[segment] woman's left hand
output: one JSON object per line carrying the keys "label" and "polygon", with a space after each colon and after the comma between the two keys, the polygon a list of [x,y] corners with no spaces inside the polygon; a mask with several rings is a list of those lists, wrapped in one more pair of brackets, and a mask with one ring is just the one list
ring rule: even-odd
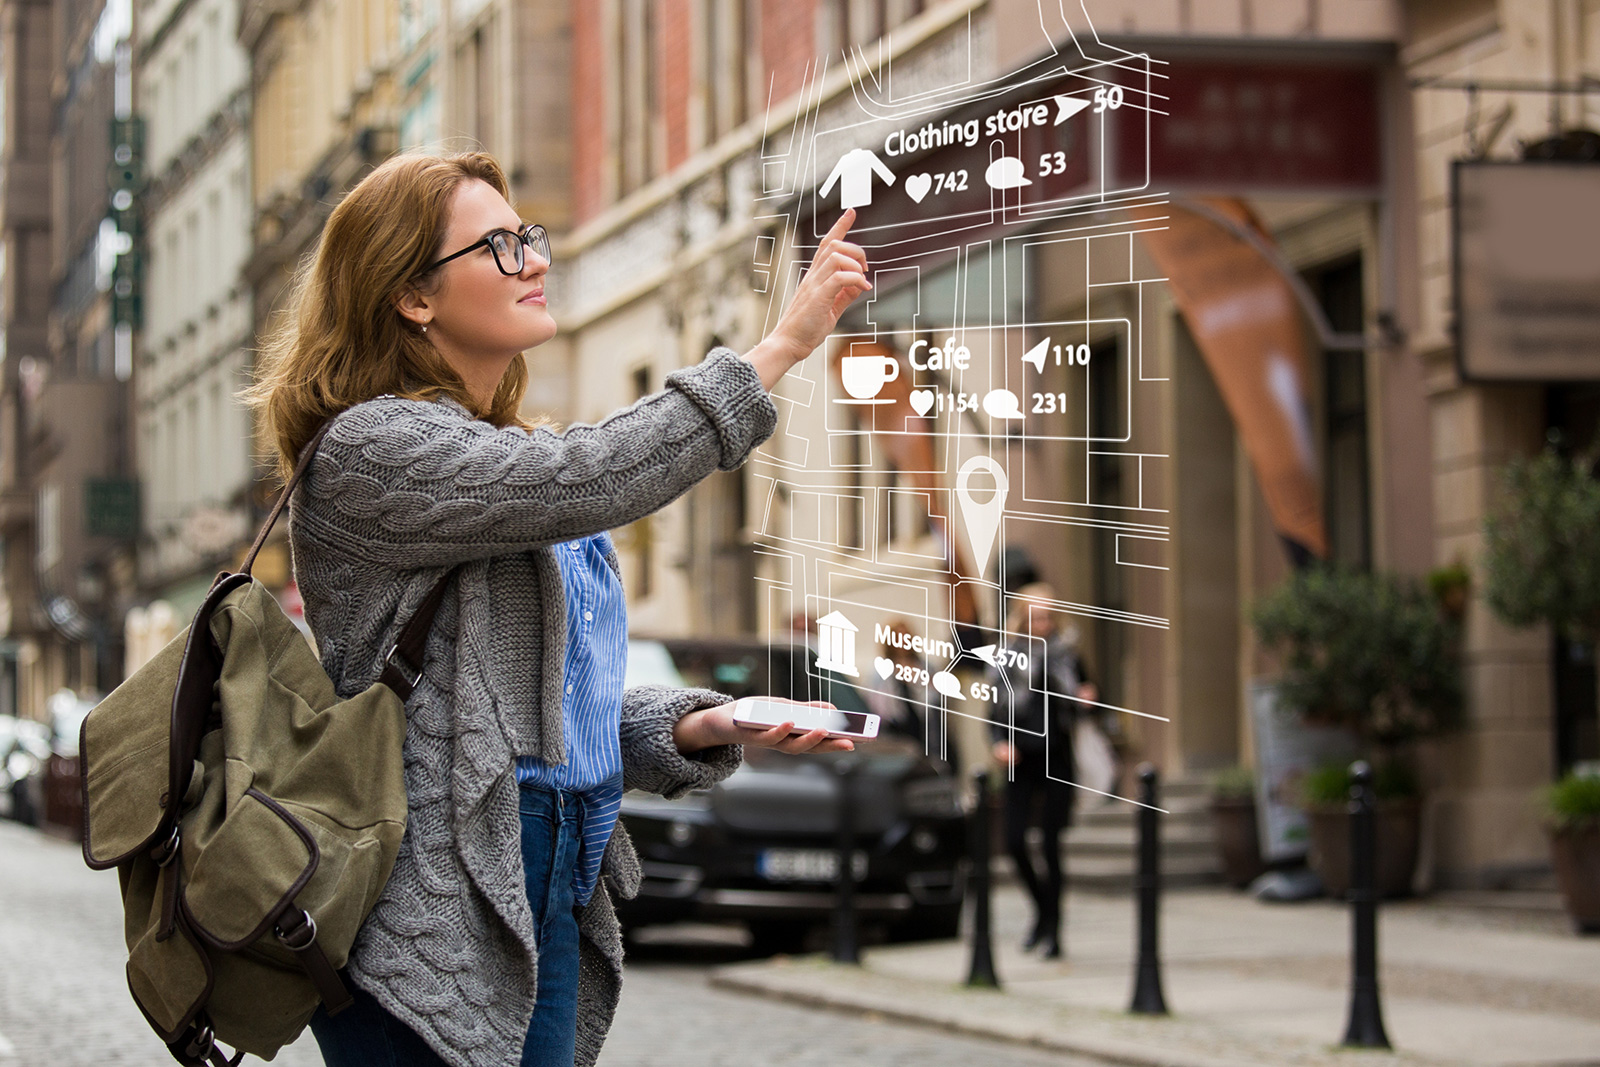
{"label": "woman's left hand", "polygon": [[[719,745],[739,744],[773,749],[790,754],[852,751],[854,742],[843,738],[829,738],[825,730],[818,729],[803,733],[792,733],[794,723],[784,723],[769,729],[757,729],[739,725],[733,721],[733,703],[691,712],[683,716],[674,727],[674,741],[680,753],[685,754]],[[833,708],[828,702],[809,702],[809,706]],[[769,698],[778,703],[800,703],[777,698]]]}

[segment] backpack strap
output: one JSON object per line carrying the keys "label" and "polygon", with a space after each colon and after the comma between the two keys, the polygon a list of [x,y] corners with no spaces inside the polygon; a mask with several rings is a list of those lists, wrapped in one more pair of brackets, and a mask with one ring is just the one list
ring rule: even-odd
{"label": "backpack strap", "polygon": [[319,427],[302,451],[295,467],[271,509],[241,566],[240,573],[251,574],[254,563],[278,519],[287,506],[294,491],[306,473],[322,440],[333,424],[331,417]]}
{"label": "backpack strap", "polygon": [[[445,593],[446,585],[459,569],[459,564],[440,577],[403,628],[396,642],[386,653],[379,681],[388,686],[405,703],[424,675],[425,642]],[[270,533],[308,469],[321,442],[333,423],[332,417],[321,425],[305,447],[244,560],[239,573],[250,575],[255,561]]]}
{"label": "backpack strap", "polygon": [[393,690],[404,704],[424,675],[425,643],[438,610],[442,603],[447,584],[460,568],[459,564],[441,576],[405,625],[395,643],[386,654],[379,680]]}

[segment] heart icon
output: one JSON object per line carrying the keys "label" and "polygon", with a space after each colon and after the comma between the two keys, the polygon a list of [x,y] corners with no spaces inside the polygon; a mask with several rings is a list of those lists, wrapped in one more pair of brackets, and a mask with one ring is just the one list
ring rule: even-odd
{"label": "heart icon", "polygon": [[932,407],[935,401],[935,393],[930,390],[919,390],[912,391],[910,398],[910,404],[918,416],[925,416]]}
{"label": "heart icon", "polygon": [[882,679],[887,680],[894,671],[894,663],[891,659],[880,657],[874,660],[874,667]]}
{"label": "heart icon", "polygon": [[932,185],[932,177],[926,173],[909,176],[905,181],[904,188],[913,201],[920,204],[928,193]]}

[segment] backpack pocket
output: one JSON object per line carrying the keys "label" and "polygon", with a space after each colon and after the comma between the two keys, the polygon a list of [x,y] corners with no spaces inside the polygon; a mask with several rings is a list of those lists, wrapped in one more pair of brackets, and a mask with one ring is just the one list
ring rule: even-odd
{"label": "backpack pocket", "polygon": [[186,877],[182,905],[187,921],[202,939],[220,949],[237,950],[267,934],[315,872],[320,856],[314,838],[286,809],[252,786],[224,811],[220,827],[185,828],[185,837],[205,840],[206,845]]}

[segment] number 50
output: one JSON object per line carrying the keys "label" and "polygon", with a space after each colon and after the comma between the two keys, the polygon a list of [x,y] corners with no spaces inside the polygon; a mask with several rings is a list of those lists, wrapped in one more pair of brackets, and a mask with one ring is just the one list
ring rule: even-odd
{"label": "number 50", "polygon": [[1116,109],[1122,106],[1124,99],[1124,92],[1121,86],[1097,88],[1094,94],[1094,112],[1098,114],[1110,109]]}

